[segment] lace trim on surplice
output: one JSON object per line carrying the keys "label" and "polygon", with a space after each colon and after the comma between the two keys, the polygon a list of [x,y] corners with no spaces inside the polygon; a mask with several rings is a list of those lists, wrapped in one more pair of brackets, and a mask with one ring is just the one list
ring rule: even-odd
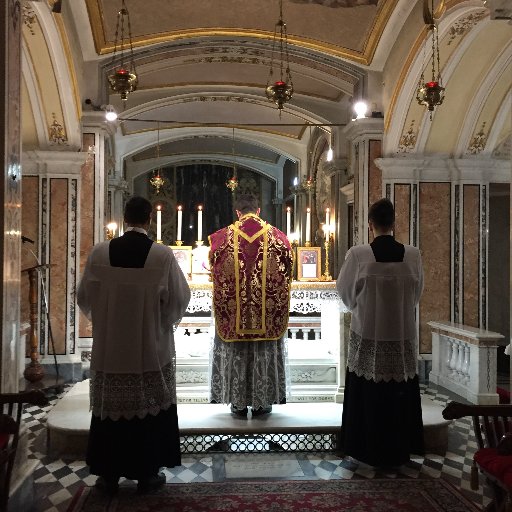
{"label": "lace trim on surplice", "polygon": [[118,373],[108,373],[100,371],[91,372],[90,387],[90,408],[95,416],[99,416],[103,419],[108,418],[115,420],[122,418],[130,419],[134,417],[144,418],[147,414],[155,415],[161,410],[167,410],[171,404],[176,404],[175,358],[159,371],[148,371],[141,374],[137,373],[124,374]]}
{"label": "lace trim on surplice", "polygon": [[361,377],[378,382],[383,381],[387,382],[393,380],[399,382],[413,378],[416,374],[416,353],[414,341],[378,341],[364,338],[352,331],[350,331],[347,366],[350,371]]}

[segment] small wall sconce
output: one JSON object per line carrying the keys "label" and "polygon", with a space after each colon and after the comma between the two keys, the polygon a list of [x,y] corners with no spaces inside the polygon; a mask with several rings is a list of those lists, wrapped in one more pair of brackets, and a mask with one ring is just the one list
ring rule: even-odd
{"label": "small wall sconce", "polygon": [[108,240],[112,240],[115,236],[115,235],[117,228],[117,223],[113,222],[110,222],[105,228],[107,241]]}

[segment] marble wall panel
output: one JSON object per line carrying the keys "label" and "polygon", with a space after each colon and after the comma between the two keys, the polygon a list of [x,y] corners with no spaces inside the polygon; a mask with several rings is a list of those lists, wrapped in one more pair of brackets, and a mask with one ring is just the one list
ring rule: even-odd
{"label": "marble wall panel", "polygon": [[462,323],[474,327],[479,327],[479,263],[480,243],[479,239],[480,189],[480,185],[463,185],[463,296],[463,314]]}
{"label": "marble wall panel", "polygon": [[[382,187],[382,171],[375,165],[375,159],[381,157],[381,148],[382,144],[380,140],[369,140],[368,167],[368,207],[376,201],[382,198],[384,194]],[[368,233],[370,243],[373,239],[373,234],[370,230]],[[367,219],[364,219],[366,224]]]}
{"label": "marble wall panel", "polygon": [[410,244],[410,226],[411,204],[411,184],[394,184],[395,225],[394,234],[397,241],[404,244]]}
{"label": "marble wall panel", "polygon": [[[67,281],[68,247],[68,180],[64,178],[51,178],[50,183],[50,215],[49,238],[49,262],[54,265],[50,270],[49,300],[49,305],[51,328],[55,345],[55,353],[60,354],[66,354],[67,320]],[[47,353],[53,353],[48,339]]]}
{"label": "marble wall panel", "polygon": [[[79,221],[80,238],[79,259],[79,278],[83,270],[88,256],[94,244],[94,222],[95,200],[95,165],[94,158],[89,158],[83,165],[81,171],[80,210],[81,213]],[[92,337],[92,327],[90,323],[84,315],[80,312],[79,317],[79,337]],[[83,150],[85,151],[91,146],[95,145],[95,133],[85,133],[83,136]]]}
{"label": "marble wall panel", "polygon": [[419,245],[422,255],[425,278],[425,285],[419,311],[419,335],[420,353],[431,353],[432,349],[431,336],[431,330],[427,323],[429,321],[449,321],[451,316],[451,183],[419,183]]}
{"label": "marble wall panel", "polygon": [[[21,252],[21,268],[24,269],[34,266],[38,263],[33,253],[38,254],[39,224],[39,178],[35,176],[25,176],[22,181],[22,234],[34,241],[34,244],[26,243],[22,243]],[[29,281],[27,273],[22,273],[21,279],[20,314],[20,319],[21,323],[29,322],[30,317],[29,294]]]}
{"label": "marble wall panel", "polygon": [[381,156],[381,148],[382,144],[380,140],[369,140],[368,181],[368,204],[369,206],[383,197],[382,180],[382,172],[375,163],[375,159],[380,158]]}

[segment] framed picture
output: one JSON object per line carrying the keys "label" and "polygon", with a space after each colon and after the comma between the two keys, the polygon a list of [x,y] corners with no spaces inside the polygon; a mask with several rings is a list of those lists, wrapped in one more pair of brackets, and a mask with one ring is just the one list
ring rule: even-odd
{"label": "framed picture", "polygon": [[170,246],[179,265],[186,278],[189,279],[191,278],[192,266],[192,246]]}
{"label": "framed picture", "polygon": [[204,277],[208,278],[210,273],[209,259],[208,259],[210,247],[208,246],[197,246],[192,251],[192,273],[194,280],[203,280]]}
{"label": "framed picture", "polygon": [[319,280],[321,277],[321,247],[297,247],[297,275],[299,281],[310,281]]}

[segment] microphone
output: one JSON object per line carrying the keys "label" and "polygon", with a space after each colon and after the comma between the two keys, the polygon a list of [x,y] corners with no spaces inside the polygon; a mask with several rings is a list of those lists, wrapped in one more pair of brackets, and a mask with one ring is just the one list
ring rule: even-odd
{"label": "microphone", "polygon": [[21,235],[22,244],[23,243],[29,243],[34,244],[34,241],[31,239],[25,236]]}

